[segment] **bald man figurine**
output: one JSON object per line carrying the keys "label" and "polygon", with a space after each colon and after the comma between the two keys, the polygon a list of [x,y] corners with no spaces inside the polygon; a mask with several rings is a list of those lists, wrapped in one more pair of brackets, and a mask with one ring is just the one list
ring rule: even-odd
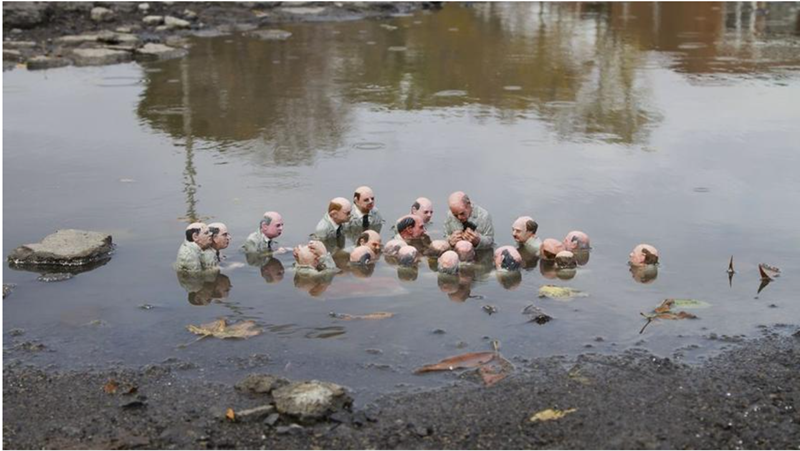
{"label": "bald man figurine", "polygon": [[451,194],[448,199],[449,211],[444,226],[444,232],[452,247],[459,241],[464,240],[471,242],[476,249],[486,249],[492,247],[494,240],[494,230],[491,215],[480,206],[472,204],[470,198],[463,192],[459,191]]}
{"label": "bald man figurine", "polygon": [[636,246],[629,256],[629,261],[631,266],[637,266],[654,265],[659,263],[659,254],[656,248],[648,244],[641,244]]}
{"label": "bald man figurine", "polygon": [[349,223],[349,227],[359,231],[372,230],[380,232],[384,221],[375,205],[375,196],[371,188],[367,186],[361,186],[356,189],[353,196],[353,200],[354,206]]}
{"label": "bald man figurine", "polygon": [[263,218],[260,220],[259,229],[249,235],[242,248],[244,252],[248,254],[277,252],[281,249],[275,239],[281,235],[284,227],[284,222],[282,217],[279,213],[272,211],[264,212]]}
{"label": "bald man figurine", "polygon": [[356,241],[356,246],[360,246],[365,245],[371,248],[373,252],[376,256],[381,253],[382,245],[382,241],[380,236],[377,231],[371,230],[366,230],[360,235]]}
{"label": "bald man figurine", "polygon": [[408,243],[412,240],[419,239],[426,233],[423,224],[423,220],[419,216],[413,215],[407,215],[400,218],[396,223],[397,234],[394,238]]}
{"label": "bald man figurine", "polygon": [[512,236],[519,246],[532,255],[538,255],[542,242],[540,238],[536,234],[538,230],[538,224],[529,216],[522,216],[517,218],[512,225]]}
{"label": "bald man figurine", "polygon": [[174,266],[176,270],[183,271],[198,272],[208,268],[204,268],[202,262],[202,255],[203,251],[210,248],[211,244],[211,233],[205,223],[197,222],[189,225],[185,231],[185,239],[178,250],[177,259]]}
{"label": "bald man figurine", "polygon": [[225,224],[218,222],[207,225],[211,235],[211,246],[202,252],[201,261],[204,268],[218,267],[222,259],[220,251],[228,247],[231,239],[231,237]]}
{"label": "bald man figurine", "polygon": [[410,214],[418,216],[423,219],[423,224],[426,229],[429,223],[431,223],[432,218],[433,214],[433,209],[432,202],[428,198],[420,197],[412,204]]}
{"label": "bald man figurine", "polygon": [[521,256],[517,249],[511,246],[502,246],[495,251],[494,258],[495,267],[497,270],[512,271],[517,271],[520,269],[522,262]]}
{"label": "bald man figurine", "polygon": [[330,243],[335,243],[337,247],[343,247],[346,226],[350,220],[352,207],[350,202],[346,198],[338,197],[331,200],[329,203],[327,212],[319,222],[312,236],[312,239]]}

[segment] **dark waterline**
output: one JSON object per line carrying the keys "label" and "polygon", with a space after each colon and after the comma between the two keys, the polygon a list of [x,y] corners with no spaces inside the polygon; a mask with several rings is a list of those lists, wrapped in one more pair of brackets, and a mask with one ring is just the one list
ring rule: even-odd
{"label": "dark waterline", "polygon": [[[254,354],[270,356],[262,370],[287,376],[325,379],[349,385],[365,398],[396,388],[436,386],[452,379],[447,376],[412,376],[412,369],[453,354],[490,349],[491,339],[500,340],[505,357],[520,359],[591,351],[607,353],[637,347],[691,361],[706,356],[724,344],[712,336],[758,335],[758,326],[796,321],[798,227],[797,130],[800,94],[797,5],[772,3],[753,11],[750,4],[642,3],[601,5],[495,3],[468,7],[449,3],[442,11],[380,21],[281,25],[294,35],[283,43],[240,35],[194,40],[189,57],[141,67],[134,65],[4,73],[4,255],[17,245],[37,241],[60,227],[111,232],[119,248],[109,264],[60,283],[39,283],[36,273],[3,269],[3,279],[18,286],[4,304],[5,356],[69,367],[148,364],[172,357],[197,363],[196,375],[225,380],[253,370]],[[270,284],[237,250],[265,210],[279,210],[287,221],[282,245],[304,242],[333,196],[349,196],[362,183],[373,187],[381,214],[391,221],[406,213],[414,198],[424,195],[434,200],[434,239],[444,220],[447,194],[460,188],[493,214],[498,244],[511,244],[510,224],[518,215],[532,215],[540,224],[540,236],[560,239],[573,228],[591,235],[594,249],[588,264],[569,282],[545,279],[538,268],[524,273],[519,288],[505,291],[492,274],[474,283],[466,302],[454,302],[438,288],[436,275],[423,265],[414,282],[399,281],[396,269],[382,261],[368,280],[342,274],[317,298],[294,287],[290,255],[281,256],[284,279]],[[228,297],[202,307],[190,304],[171,267],[188,216],[224,221],[234,236],[225,273],[231,285]],[[195,339],[184,327],[220,318],[257,320],[266,333],[244,342],[206,340],[179,348]],[[713,306],[695,312],[700,320],[653,323],[640,336],[644,313],[669,297],[703,299]],[[664,261],[653,284],[635,283],[626,265],[627,253],[640,241],[657,245]],[[550,282],[587,291],[591,296],[566,302],[535,298],[538,287]],[[53,351],[26,355],[14,350],[10,329],[26,330],[16,341],[40,341]],[[760,262],[782,267],[783,275],[756,297]],[[520,311],[532,302],[557,319],[545,325],[529,324]],[[327,315],[392,311],[396,317],[379,321],[341,321]],[[735,256],[738,271],[730,287],[725,272],[730,254]],[[496,305],[499,311],[489,317],[481,306]]]}

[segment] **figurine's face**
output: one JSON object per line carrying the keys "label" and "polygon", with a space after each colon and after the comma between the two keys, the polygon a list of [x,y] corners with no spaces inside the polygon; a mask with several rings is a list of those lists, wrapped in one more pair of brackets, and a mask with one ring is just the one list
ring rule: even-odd
{"label": "figurine's face", "polygon": [[229,245],[231,240],[231,236],[226,226],[220,224],[219,231],[216,236],[213,237],[212,243],[212,247],[217,250],[221,250],[227,248]]}
{"label": "figurine's face", "polygon": [[193,241],[202,249],[208,249],[211,245],[212,238],[211,237],[211,233],[206,224],[201,226],[199,233],[194,234]]}
{"label": "figurine's face", "polygon": [[526,242],[536,234],[527,230],[527,223],[526,218],[518,218],[512,225],[512,235],[515,241],[521,244]]}
{"label": "figurine's face", "polygon": [[284,227],[284,222],[282,218],[279,214],[274,214],[270,216],[272,220],[267,226],[266,224],[262,225],[262,232],[268,239],[273,239],[281,235]]}
{"label": "figurine's face", "polygon": [[344,224],[350,220],[351,209],[351,205],[348,203],[342,206],[342,208],[337,211],[331,211],[330,216],[334,223],[338,225]]}
{"label": "figurine's face", "polygon": [[369,188],[362,188],[358,191],[358,198],[354,197],[354,201],[357,207],[362,213],[367,213],[373,209],[375,204],[375,197],[373,191]]}
{"label": "figurine's face", "polygon": [[472,213],[472,207],[471,203],[460,202],[449,206],[452,213],[456,219],[463,223],[468,220]]}
{"label": "figurine's face", "polygon": [[433,209],[432,202],[425,198],[421,198],[416,201],[421,206],[417,209],[412,207],[411,213],[415,215],[420,216],[423,220],[424,224],[429,223],[432,219],[433,213]]}

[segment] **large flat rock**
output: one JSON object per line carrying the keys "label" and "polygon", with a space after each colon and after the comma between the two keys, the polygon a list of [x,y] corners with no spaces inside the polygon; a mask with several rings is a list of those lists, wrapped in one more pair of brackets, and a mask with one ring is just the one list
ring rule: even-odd
{"label": "large flat rock", "polygon": [[8,261],[17,265],[52,265],[75,266],[87,265],[97,261],[107,259],[113,248],[111,235],[101,233],[70,229],[66,229],[47,236],[40,243],[28,244],[16,248],[8,257]]}
{"label": "large flat rock", "polygon": [[294,382],[282,387],[273,390],[272,393],[277,410],[283,414],[293,416],[305,421],[321,419],[340,409],[348,407],[352,404],[352,399],[346,392],[344,388],[336,384],[313,380],[304,382]]}
{"label": "large flat rock", "polygon": [[73,62],[77,66],[95,66],[121,63],[131,61],[132,57],[131,53],[125,51],[102,48],[80,48],[72,51]]}

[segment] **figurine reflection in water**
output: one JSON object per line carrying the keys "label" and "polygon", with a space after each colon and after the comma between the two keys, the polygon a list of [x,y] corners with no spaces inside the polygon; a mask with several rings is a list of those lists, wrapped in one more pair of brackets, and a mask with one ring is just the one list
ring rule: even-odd
{"label": "figurine reflection in water", "polygon": [[295,286],[315,297],[321,295],[331,283],[336,272],[331,256],[327,252],[325,245],[321,241],[312,240],[306,245],[299,245],[294,248],[293,253],[296,260],[294,282]]}
{"label": "figurine reflection in water", "polygon": [[264,280],[269,284],[273,284],[282,281],[285,273],[284,267],[281,261],[271,256],[268,261],[261,267],[261,275]]}
{"label": "figurine reflection in water", "polygon": [[556,276],[560,279],[565,280],[569,280],[575,277],[577,270],[576,272],[577,261],[572,251],[565,250],[558,253],[555,258]]}
{"label": "figurine reflection in water", "polygon": [[645,284],[649,284],[655,281],[658,275],[658,265],[644,265],[642,266],[631,266],[630,271],[634,280],[640,283]]}
{"label": "figurine reflection in water", "polygon": [[377,256],[369,246],[363,245],[354,249],[349,255],[349,270],[355,277],[364,278],[371,277],[374,271]]}
{"label": "figurine reflection in water", "polygon": [[187,299],[190,304],[195,305],[208,305],[213,300],[221,300],[227,298],[230,292],[232,285],[229,278],[224,274],[206,271],[207,272],[177,272],[179,284],[187,291]]}

